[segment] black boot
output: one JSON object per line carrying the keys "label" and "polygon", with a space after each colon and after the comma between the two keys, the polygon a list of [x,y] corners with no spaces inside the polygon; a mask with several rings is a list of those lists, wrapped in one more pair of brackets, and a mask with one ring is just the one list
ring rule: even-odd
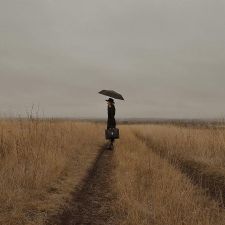
{"label": "black boot", "polygon": [[111,148],[111,143],[108,143],[107,145],[107,149],[110,150]]}
{"label": "black boot", "polygon": [[114,146],[112,142],[110,142],[107,146],[108,151],[109,150],[113,150]]}
{"label": "black boot", "polygon": [[110,145],[110,150],[113,150],[114,148],[113,142],[111,142]]}

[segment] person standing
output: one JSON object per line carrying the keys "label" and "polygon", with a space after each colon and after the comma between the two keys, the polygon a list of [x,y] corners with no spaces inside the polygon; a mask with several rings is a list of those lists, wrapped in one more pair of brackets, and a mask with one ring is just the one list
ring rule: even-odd
{"label": "person standing", "polygon": [[[110,98],[107,100],[106,100],[108,104],[108,116],[107,125],[107,129],[114,128],[116,128],[116,124],[115,115],[116,112],[114,99]],[[113,149],[113,145],[115,140],[113,139],[114,138],[110,139],[110,141],[107,147],[107,149]]]}

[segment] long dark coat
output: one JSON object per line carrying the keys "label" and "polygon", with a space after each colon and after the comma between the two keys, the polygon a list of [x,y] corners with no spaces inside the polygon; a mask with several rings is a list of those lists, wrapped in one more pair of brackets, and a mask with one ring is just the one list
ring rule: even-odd
{"label": "long dark coat", "polygon": [[111,128],[115,128],[116,126],[115,114],[116,110],[114,105],[112,104],[110,108],[108,105],[108,118],[107,125],[107,129]]}

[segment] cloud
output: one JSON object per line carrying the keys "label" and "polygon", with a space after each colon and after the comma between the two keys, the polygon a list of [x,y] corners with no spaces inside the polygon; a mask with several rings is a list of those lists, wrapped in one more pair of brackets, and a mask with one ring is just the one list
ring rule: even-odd
{"label": "cloud", "polygon": [[1,33],[0,56],[0,106],[2,111],[22,113],[34,103],[39,104],[48,116],[71,116],[106,117],[104,97],[97,94],[100,89],[114,89],[122,93],[126,98],[126,102],[117,102],[117,117],[183,117],[214,117],[224,115],[225,107],[223,103],[225,79],[225,41],[224,18],[225,8],[224,1],[197,0],[174,0],[170,1],[162,0],[118,0],[112,1],[98,0],[94,1],[50,0],[31,1],[25,0],[18,1],[0,1],[0,27]]}

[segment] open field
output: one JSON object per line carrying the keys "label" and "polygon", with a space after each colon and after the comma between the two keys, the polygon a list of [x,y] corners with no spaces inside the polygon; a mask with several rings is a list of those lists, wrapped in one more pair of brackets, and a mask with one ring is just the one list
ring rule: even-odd
{"label": "open field", "polygon": [[0,120],[0,127],[0,224],[9,225],[45,224],[52,225],[87,224],[140,225],[225,225],[225,129],[212,127],[203,128],[191,126],[187,127],[168,124],[164,125],[156,124],[146,124],[119,125],[122,137],[116,142],[115,151],[107,151],[105,147],[104,132],[105,125],[100,123],[72,121],[42,120]]}
{"label": "open field", "polygon": [[16,224],[20,225],[31,224],[43,224],[46,219],[47,215],[53,213],[70,199],[70,193],[74,190],[74,186],[80,183],[91,163],[94,161],[99,149],[99,145],[103,142],[102,131],[102,126],[94,124],[74,122],[30,120],[26,121],[13,120],[11,121],[0,121],[0,202],[0,224]]}
{"label": "open field", "polygon": [[209,129],[201,128],[203,129],[176,127],[178,126],[170,126],[151,125],[147,126],[136,126],[134,131],[137,137],[138,137],[143,141],[157,154],[162,158],[167,159],[173,166],[177,167],[197,184],[206,189],[211,196],[215,198],[223,205],[225,201],[225,162],[225,129],[221,129],[221,127],[213,127]]}

